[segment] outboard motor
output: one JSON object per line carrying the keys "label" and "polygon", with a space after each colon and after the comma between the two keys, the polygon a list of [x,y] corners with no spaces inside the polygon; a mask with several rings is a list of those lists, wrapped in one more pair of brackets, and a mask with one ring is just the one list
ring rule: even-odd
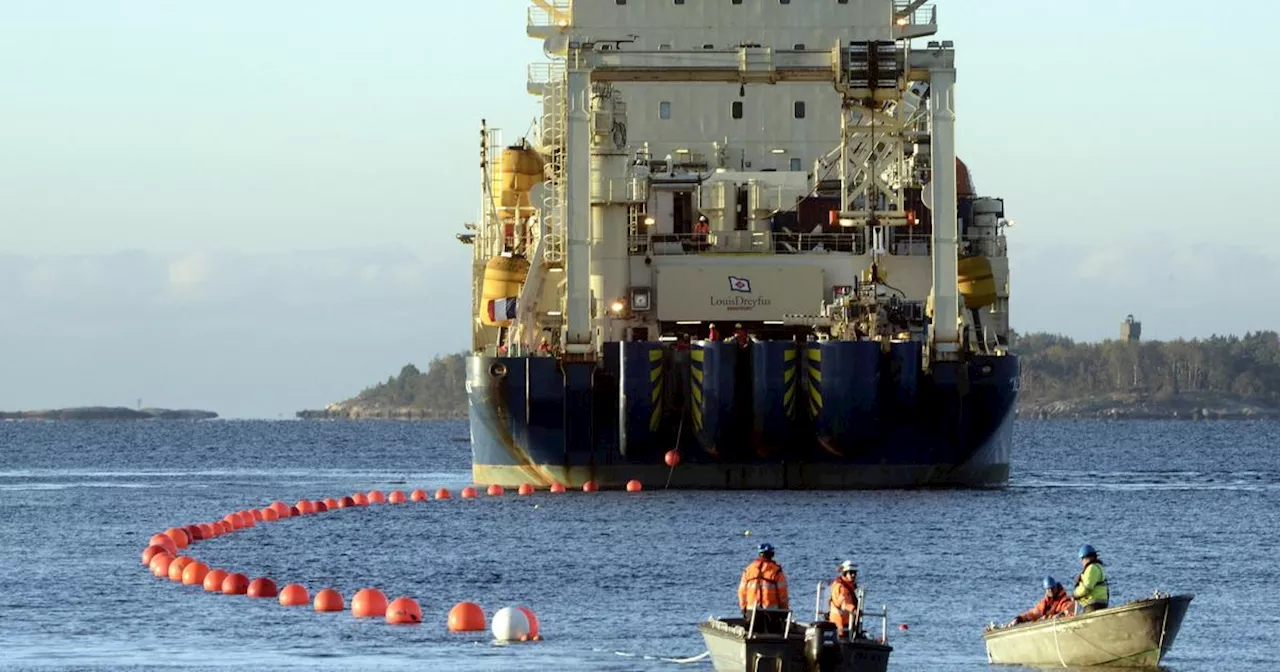
{"label": "outboard motor", "polygon": [[805,645],[804,652],[808,672],[834,672],[842,659],[838,628],[835,623],[828,621],[816,621],[809,625],[805,632]]}

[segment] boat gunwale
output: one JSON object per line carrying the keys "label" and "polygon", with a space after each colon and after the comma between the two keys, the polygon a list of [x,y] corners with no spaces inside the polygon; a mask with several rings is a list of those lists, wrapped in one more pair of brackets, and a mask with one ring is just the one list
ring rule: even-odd
{"label": "boat gunwale", "polygon": [[983,631],[983,640],[987,641],[1029,634],[1035,634],[1068,624],[1089,623],[1119,614],[1161,606],[1168,607],[1176,602],[1190,602],[1195,597],[1194,593],[1181,594],[1142,598],[1123,604],[1094,612],[1067,617],[1061,617],[1019,624],[1003,628]]}

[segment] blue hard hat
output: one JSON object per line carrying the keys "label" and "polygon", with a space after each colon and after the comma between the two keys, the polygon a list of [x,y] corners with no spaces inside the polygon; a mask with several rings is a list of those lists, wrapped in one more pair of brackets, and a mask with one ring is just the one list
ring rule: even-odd
{"label": "blue hard hat", "polygon": [[762,554],[775,551],[774,547],[769,543],[765,542],[758,545],[758,553]]}
{"label": "blue hard hat", "polygon": [[1080,547],[1079,554],[1079,558],[1082,559],[1089,557],[1096,557],[1097,554],[1095,548],[1088,544],[1085,544]]}
{"label": "blue hard hat", "polygon": [[1052,576],[1046,576],[1043,580],[1043,586],[1046,591],[1060,585]]}

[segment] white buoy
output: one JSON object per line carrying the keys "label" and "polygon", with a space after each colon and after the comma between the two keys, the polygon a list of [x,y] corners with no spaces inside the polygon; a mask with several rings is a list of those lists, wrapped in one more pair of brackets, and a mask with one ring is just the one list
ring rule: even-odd
{"label": "white buoy", "polygon": [[496,640],[506,642],[519,641],[524,637],[528,636],[530,628],[527,617],[520,610],[510,607],[504,607],[494,614],[492,621],[492,632]]}

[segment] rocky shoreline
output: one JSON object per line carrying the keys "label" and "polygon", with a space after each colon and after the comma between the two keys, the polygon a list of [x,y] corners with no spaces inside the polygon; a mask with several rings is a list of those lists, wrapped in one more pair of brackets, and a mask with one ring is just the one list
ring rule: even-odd
{"label": "rocky shoreline", "polygon": [[211,411],[188,409],[179,410],[155,408],[133,409],[122,407],[76,407],[72,408],[8,412],[0,411],[0,420],[206,420],[219,418],[218,414]]}
{"label": "rocky shoreline", "polygon": [[1126,395],[1109,395],[1066,400],[1040,401],[1025,401],[1019,404],[1018,418],[1026,420],[1088,419],[1143,420],[1251,420],[1280,418],[1280,407],[1257,400],[1218,394],[1187,394],[1166,396]]}
{"label": "rocky shoreline", "polygon": [[425,420],[448,419],[466,419],[466,414],[430,408],[370,406],[361,404],[335,403],[318,410],[304,410],[296,412],[296,417],[300,419],[317,420],[333,419],[352,420],[372,419],[391,420]]}

